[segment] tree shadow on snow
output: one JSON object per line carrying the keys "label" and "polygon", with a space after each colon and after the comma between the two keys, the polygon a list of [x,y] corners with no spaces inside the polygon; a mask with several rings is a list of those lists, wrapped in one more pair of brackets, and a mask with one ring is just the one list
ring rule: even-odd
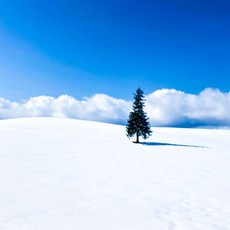
{"label": "tree shadow on snow", "polygon": [[202,148],[208,148],[204,146],[191,145],[177,144],[173,143],[169,143],[155,142],[141,142],[142,145],[153,146],[170,146],[183,147],[187,147]]}

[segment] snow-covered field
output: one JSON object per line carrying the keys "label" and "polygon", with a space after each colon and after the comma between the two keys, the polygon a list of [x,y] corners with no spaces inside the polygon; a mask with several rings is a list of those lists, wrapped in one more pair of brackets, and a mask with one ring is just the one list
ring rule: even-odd
{"label": "snow-covered field", "polygon": [[21,119],[5,120],[0,121],[0,230],[7,230],[141,230],[169,230],[178,229],[182,230],[193,229],[197,230],[230,229],[230,130],[187,129],[167,128],[153,128],[153,136],[147,140],[145,144],[133,144],[125,135],[125,127],[100,123],[57,118],[25,118]]}

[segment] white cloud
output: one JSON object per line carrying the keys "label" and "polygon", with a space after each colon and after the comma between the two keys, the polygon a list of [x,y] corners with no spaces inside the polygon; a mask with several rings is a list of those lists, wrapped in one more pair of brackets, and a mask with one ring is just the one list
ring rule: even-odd
{"label": "white cloud", "polygon": [[57,98],[46,96],[33,97],[24,103],[20,104],[15,102],[11,102],[3,98],[0,98],[0,119],[12,118],[23,117],[42,117],[46,116],[61,117],[75,118],[82,119],[117,123],[121,123],[127,119],[127,115],[131,107],[131,103],[120,99],[116,99],[107,95],[101,94],[97,94],[89,98],[85,98],[80,101],[70,96],[66,95],[62,95]]}
{"label": "white cloud", "polygon": [[223,126],[230,126],[230,93],[224,93],[216,89],[207,88],[198,95],[189,94],[179,91],[172,89],[166,89],[158,90],[146,96],[146,109],[150,118],[152,123],[156,125],[165,126],[204,126],[202,125],[214,126],[218,125]]}
{"label": "white cloud", "polygon": [[[230,93],[224,93],[218,90],[207,88],[198,95],[189,94],[173,89],[164,89],[158,90],[146,96],[146,111],[153,126],[202,126],[206,125],[211,126],[230,126]],[[67,95],[62,95],[56,98],[45,96],[34,97],[23,103],[12,102],[3,98],[0,98],[0,119],[23,117],[46,116],[65,117],[82,119],[100,121],[125,124],[127,120],[129,112],[132,106],[132,102],[114,98],[103,94],[96,94],[96,95],[79,100]]]}

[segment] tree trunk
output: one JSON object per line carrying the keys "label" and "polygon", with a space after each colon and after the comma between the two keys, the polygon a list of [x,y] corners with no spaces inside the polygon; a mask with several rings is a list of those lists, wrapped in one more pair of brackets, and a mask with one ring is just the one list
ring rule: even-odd
{"label": "tree trunk", "polygon": [[139,133],[137,131],[136,136],[136,143],[139,143]]}

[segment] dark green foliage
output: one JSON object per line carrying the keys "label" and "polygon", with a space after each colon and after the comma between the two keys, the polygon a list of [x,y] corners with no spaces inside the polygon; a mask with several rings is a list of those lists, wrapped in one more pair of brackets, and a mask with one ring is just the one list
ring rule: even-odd
{"label": "dark green foliage", "polygon": [[127,136],[130,138],[136,135],[136,143],[139,143],[139,137],[140,135],[143,139],[147,139],[151,134],[152,133],[151,128],[149,121],[149,119],[144,111],[144,94],[143,92],[139,87],[134,95],[134,100],[132,110],[129,115],[129,117],[128,122],[126,128]]}

